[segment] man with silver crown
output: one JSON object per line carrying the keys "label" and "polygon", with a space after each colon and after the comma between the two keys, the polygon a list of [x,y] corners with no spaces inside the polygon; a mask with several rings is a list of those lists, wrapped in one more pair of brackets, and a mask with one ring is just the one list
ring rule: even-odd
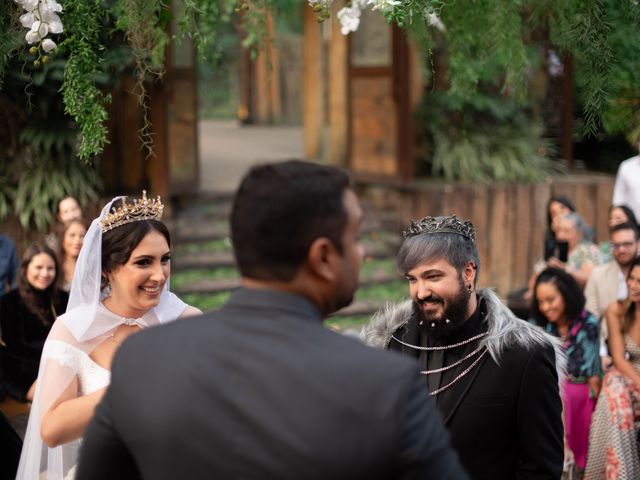
{"label": "man with silver crown", "polygon": [[431,395],[435,400],[462,463],[473,479],[556,479],[561,477],[563,464],[563,432],[559,381],[564,365],[564,357],[558,341],[538,328],[516,318],[490,289],[475,289],[481,265],[475,241],[475,229],[471,221],[462,221],[454,215],[411,221],[398,255],[398,266],[408,280],[411,299],[396,305],[388,305],[378,312],[363,329],[361,336],[370,345],[400,352],[417,360]]}

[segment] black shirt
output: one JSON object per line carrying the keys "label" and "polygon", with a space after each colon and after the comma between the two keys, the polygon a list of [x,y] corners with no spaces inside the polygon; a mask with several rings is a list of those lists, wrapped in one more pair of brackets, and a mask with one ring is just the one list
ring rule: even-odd
{"label": "black shirt", "polygon": [[[479,301],[476,309],[469,319],[464,322],[459,330],[444,338],[437,338],[428,335],[424,332],[420,332],[420,345],[430,347],[451,345],[462,342],[487,331],[486,316],[486,308],[483,301]],[[436,351],[420,351],[419,360],[421,370],[432,370],[449,366],[459,361],[466,356],[477,350],[482,337],[458,347]],[[479,351],[454,367],[435,374],[426,375],[430,392],[448,385],[459,375],[463,372],[483,353]],[[441,400],[447,396],[448,388],[436,395],[436,401],[439,405]]]}

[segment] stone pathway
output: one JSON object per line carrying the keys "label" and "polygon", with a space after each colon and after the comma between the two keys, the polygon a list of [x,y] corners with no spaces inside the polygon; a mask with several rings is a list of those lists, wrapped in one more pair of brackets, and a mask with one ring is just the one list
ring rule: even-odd
{"label": "stone pathway", "polygon": [[229,193],[234,192],[241,178],[251,166],[261,163],[303,157],[303,141],[302,126],[265,126],[241,125],[236,121],[203,120],[199,122],[200,180],[199,188],[202,193]]}

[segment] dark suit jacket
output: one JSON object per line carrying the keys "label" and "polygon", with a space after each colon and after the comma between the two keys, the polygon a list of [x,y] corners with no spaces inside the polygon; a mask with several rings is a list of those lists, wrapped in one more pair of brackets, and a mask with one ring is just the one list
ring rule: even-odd
{"label": "dark suit jacket", "polygon": [[[450,389],[439,394],[438,406],[450,435],[452,445],[457,452],[464,468],[474,480],[506,480],[559,479],[562,473],[563,457],[563,428],[561,418],[562,406],[559,393],[554,351],[551,345],[533,344],[528,348],[518,345],[505,346],[498,365],[487,353],[479,365],[453,385]],[[413,319],[394,335],[404,341],[415,344],[419,343],[416,323]],[[406,355],[414,357],[416,351],[401,346],[396,342],[391,342],[389,347],[401,351]],[[474,342],[465,347],[464,356],[477,346]]]}
{"label": "dark suit jacket", "polygon": [[466,478],[448,444],[448,436],[413,362],[394,353],[378,351],[323,327],[317,310],[303,298],[285,293],[239,289],[221,310],[204,316],[180,321],[136,334],[124,343],[114,360],[111,385],[86,432],[77,479],[211,479],[363,479]]}

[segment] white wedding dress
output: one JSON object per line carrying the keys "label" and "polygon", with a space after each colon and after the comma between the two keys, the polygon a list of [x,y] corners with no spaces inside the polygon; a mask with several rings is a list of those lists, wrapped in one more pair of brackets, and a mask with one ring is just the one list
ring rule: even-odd
{"label": "white wedding dress", "polygon": [[[55,362],[61,367],[71,370],[75,375],[78,381],[78,396],[83,396],[91,393],[108,386],[110,382],[110,371],[94,362],[88,354],[74,346],[59,340],[51,340],[46,343],[43,353],[49,360]],[[77,464],[73,464],[69,470],[64,474],[64,480],[73,480],[75,476]],[[51,477],[46,472],[42,472],[40,477],[43,480]],[[81,439],[77,441],[78,448],[81,444]]]}
{"label": "white wedding dress", "polygon": [[55,404],[71,383],[77,380],[77,397],[84,396],[109,385],[111,372],[95,363],[90,356],[91,352],[103,342],[109,339],[120,325],[135,325],[144,328],[169,322],[179,318],[188,306],[168,290],[168,281],[164,286],[158,305],[149,310],[140,319],[126,319],[108,310],[101,301],[109,293],[102,289],[102,227],[100,221],[106,217],[116,197],[104,207],[99,217],[93,220],[86,234],[77,262],[66,313],[58,318],[52,327],[43,349],[35,391],[16,480],[69,480],[74,479],[81,441],[75,440],[50,448],[43,442],[41,435],[41,422],[44,415]]}
{"label": "white wedding dress", "polygon": [[84,396],[109,385],[111,372],[93,361],[90,356],[83,351],[73,346],[58,340],[53,340],[46,343],[43,355],[57,362],[63,367],[69,368],[74,372],[78,379],[78,396]]}

